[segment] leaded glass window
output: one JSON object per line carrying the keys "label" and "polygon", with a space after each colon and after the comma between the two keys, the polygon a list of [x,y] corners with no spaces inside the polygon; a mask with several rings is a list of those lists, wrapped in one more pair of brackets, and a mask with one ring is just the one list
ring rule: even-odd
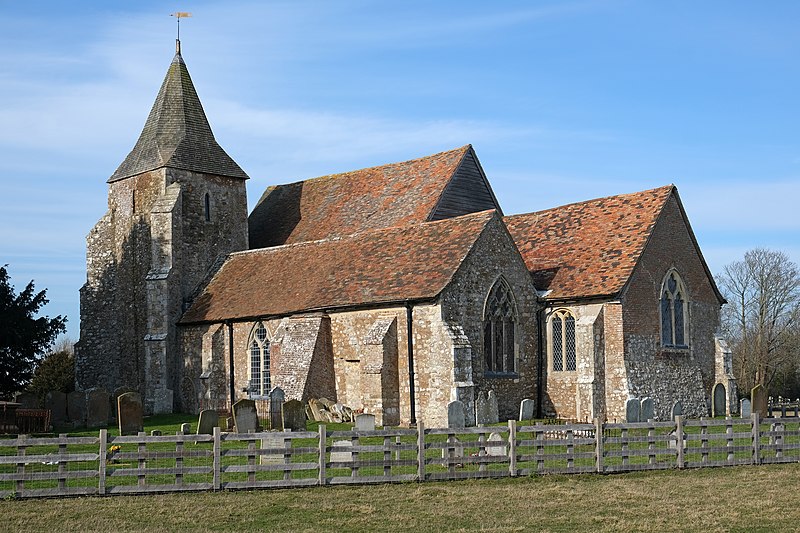
{"label": "leaded glass window", "polygon": [[249,371],[249,384],[248,388],[251,397],[267,396],[271,389],[270,362],[270,344],[267,338],[267,331],[263,324],[259,323],[254,328],[249,345],[249,356],[250,360]]}
{"label": "leaded glass window", "polygon": [[660,303],[661,325],[661,342],[663,346],[683,348],[687,347],[686,336],[686,318],[687,304],[686,291],[680,276],[674,271],[670,271],[665,278],[662,289]]}
{"label": "leaded glass window", "polygon": [[487,373],[516,373],[516,336],[517,314],[513,296],[509,285],[501,278],[491,289],[486,305],[484,316],[484,356]]}
{"label": "leaded glass window", "polygon": [[550,333],[552,361],[552,370],[557,372],[564,371],[575,371],[577,362],[576,353],[575,319],[568,310],[559,310],[552,314],[550,322]]}

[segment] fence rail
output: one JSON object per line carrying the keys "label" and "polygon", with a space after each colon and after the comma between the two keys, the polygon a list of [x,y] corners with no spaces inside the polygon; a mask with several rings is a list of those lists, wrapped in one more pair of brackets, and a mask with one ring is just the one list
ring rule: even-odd
{"label": "fence rail", "polygon": [[389,428],[373,431],[329,431],[321,424],[317,431],[290,432],[222,433],[219,428],[211,435],[109,436],[103,429],[97,437],[66,437],[31,438],[25,435],[0,441],[0,497],[23,497],[132,494],[163,492],[292,487],[504,477],[552,473],[615,472],[754,464],[800,462],[800,417],[760,419],[755,415],[748,419],[737,418],[688,420],[678,417],[673,422],[611,423],[544,425],[524,425],[511,421],[507,425],[470,428]]}

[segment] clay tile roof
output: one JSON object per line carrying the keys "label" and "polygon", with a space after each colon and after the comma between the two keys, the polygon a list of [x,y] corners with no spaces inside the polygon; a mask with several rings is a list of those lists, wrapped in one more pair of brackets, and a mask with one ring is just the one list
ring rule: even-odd
{"label": "clay tile roof", "polygon": [[134,175],[166,166],[174,168],[238,178],[247,179],[247,175],[219,145],[215,139],[183,59],[179,52],[173,59],[144,127],[136,144],[123,162],[109,179],[109,183]]}
{"label": "clay tile roof", "polygon": [[262,196],[249,219],[250,249],[309,241],[348,235],[367,230],[420,223],[429,220],[445,188],[471,147],[467,145],[460,148],[413,160],[320,177],[290,184],[269,187]]}
{"label": "clay tile roof", "polygon": [[533,213],[503,217],[505,222],[521,253],[538,289],[552,291],[547,294],[548,299],[568,299],[615,295],[623,289],[644,249],[658,217],[674,188],[670,185],[646,191],[591,200]]}
{"label": "clay tile roof", "polygon": [[188,324],[284,315],[315,310],[352,307],[410,300],[434,299],[445,288],[485,227],[496,215],[493,210],[434,222],[365,232],[348,237],[307,242],[235,253],[230,256],[181,319],[181,323]]}

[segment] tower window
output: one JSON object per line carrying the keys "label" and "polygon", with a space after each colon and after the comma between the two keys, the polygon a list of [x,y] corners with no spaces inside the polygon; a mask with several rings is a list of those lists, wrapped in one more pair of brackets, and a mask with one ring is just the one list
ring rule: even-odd
{"label": "tower window", "polygon": [[211,220],[211,214],[210,197],[209,193],[205,193],[204,198],[204,217],[206,222],[212,221]]}

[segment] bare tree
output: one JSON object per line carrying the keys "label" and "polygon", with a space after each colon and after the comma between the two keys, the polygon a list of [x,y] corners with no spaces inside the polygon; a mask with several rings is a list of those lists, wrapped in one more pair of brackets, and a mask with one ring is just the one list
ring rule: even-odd
{"label": "bare tree", "polygon": [[778,377],[795,373],[798,367],[798,349],[800,310],[800,270],[783,252],[758,248],[746,252],[744,259],[727,265],[720,277],[720,285],[728,303],[723,312],[723,329],[733,349],[734,363],[734,372],[740,387],[746,391],[758,383],[769,389]]}

